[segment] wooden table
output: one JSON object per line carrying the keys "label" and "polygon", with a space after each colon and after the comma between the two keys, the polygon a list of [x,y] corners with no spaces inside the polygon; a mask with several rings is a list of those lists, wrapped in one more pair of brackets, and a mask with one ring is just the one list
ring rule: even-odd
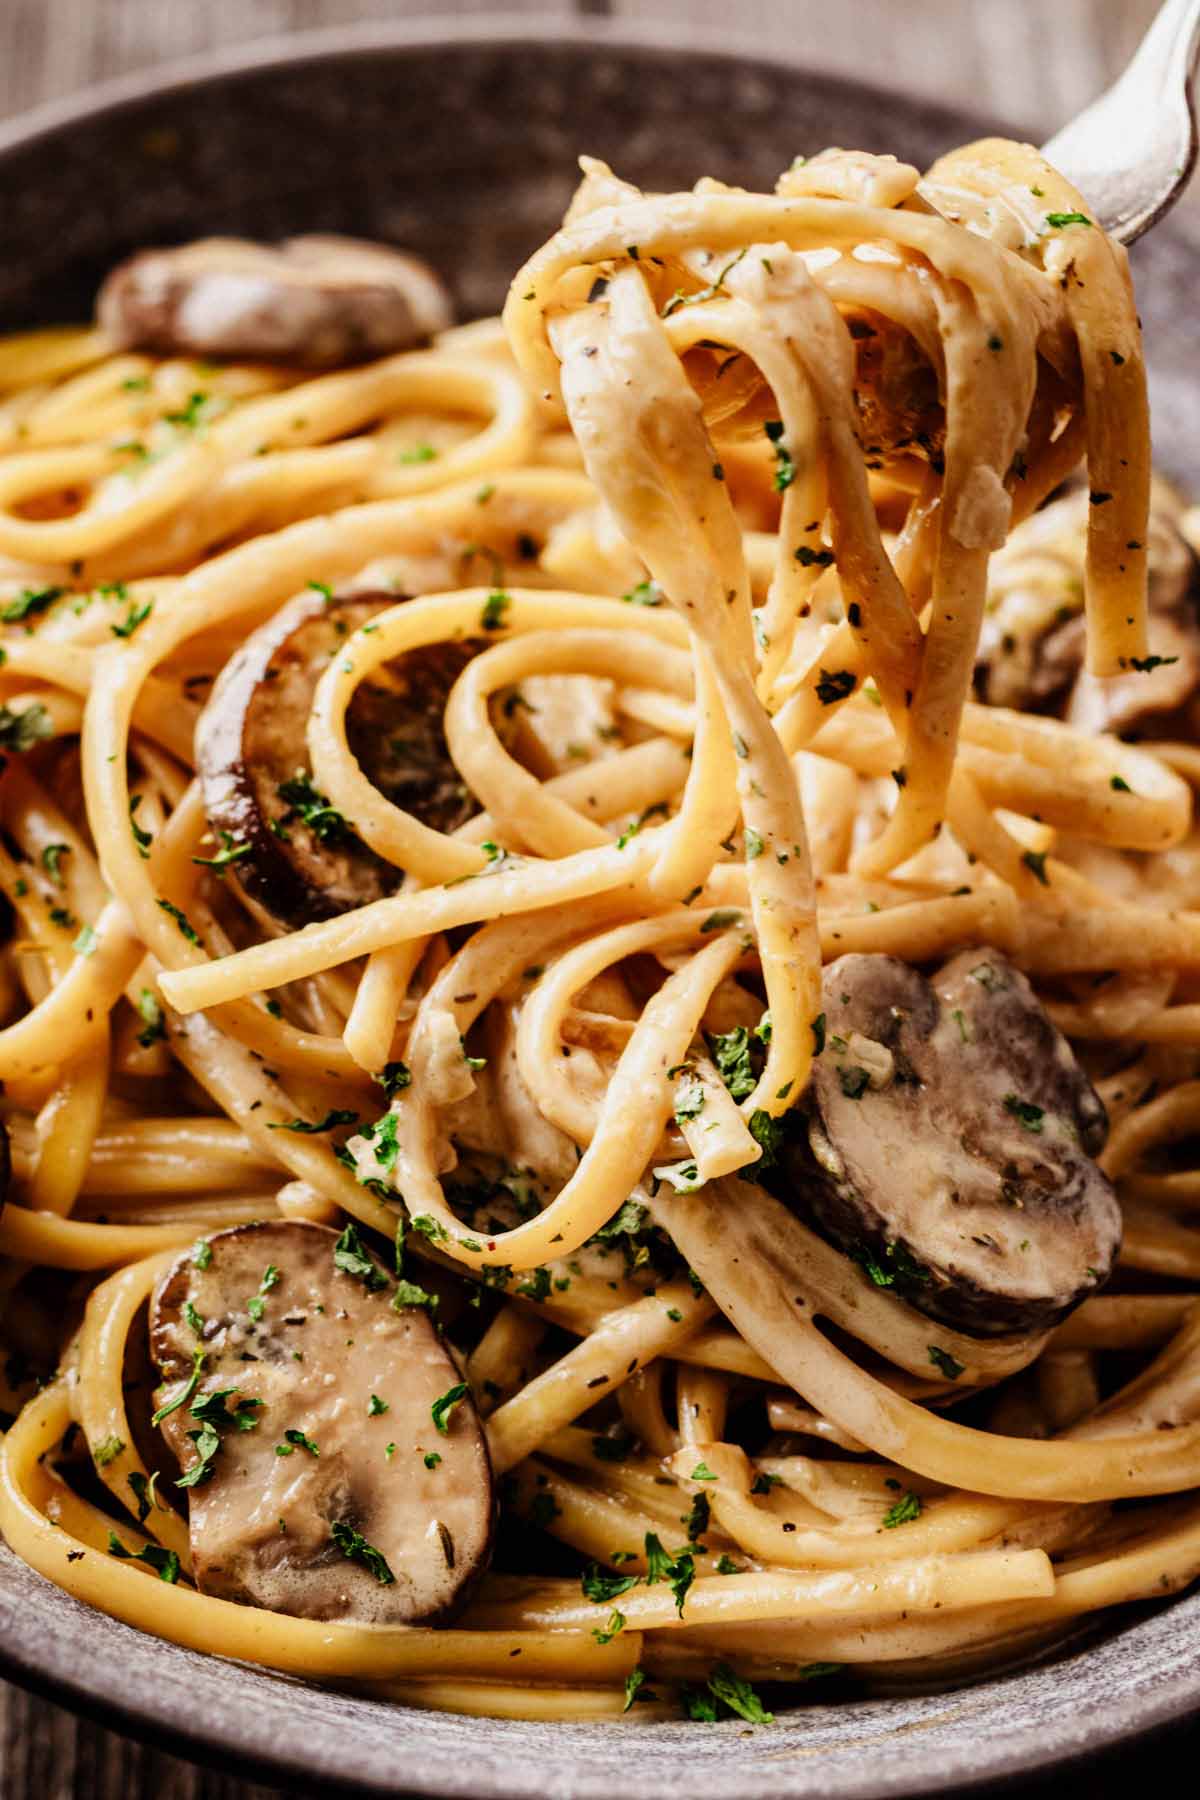
{"label": "wooden table", "polygon": [[[576,12],[650,21],[684,21],[718,31],[734,30],[761,51],[773,45],[806,52],[814,67],[966,102],[1043,137],[1100,91],[1126,59],[1157,7],[1153,0],[966,0],[761,0],[528,0],[499,0],[506,12],[566,16]],[[480,0],[219,0],[0,0],[0,118],[94,82],[184,56],[286,32],[422,14],[499,10]],[[268,1791],[151,1751],[0,1683],[0,1792],[6,1800],[268,1800]],[[1131,1776],[1152,1777],[1154,1757],[1143,1749],[1084,1783],[1093,1800],[1126,1791]]]}

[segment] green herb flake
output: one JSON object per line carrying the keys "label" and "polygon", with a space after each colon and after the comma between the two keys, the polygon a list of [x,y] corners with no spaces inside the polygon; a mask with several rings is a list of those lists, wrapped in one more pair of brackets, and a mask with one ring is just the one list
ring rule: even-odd
{"label": "green herb flake", "polygon": [[947,1380],[956,1380],[964,1371],[965,1366],[938,1345],[927,1345],[930,1360]]}
{"label": "green herb flake", "polygon": [[449,1420],[455,1408],[469,1394],[466,1382],[458,1382],[432,1403],[431,1410],[432,1421],[439,1434],[449,1436]]}
{"label": "green herb flake", "polygon": [[178,1555],[173,1551],[154,1544],[147,1544],[137,1551],[130,1550],[111,1528],[108,1533],[108,1553],[117,1558],[141,1561],[156,1572],[161,1580],[173,1585],[178,1581],[180,1566]]}
{"label": "green herb flake", "polygon": [[199,947],[201,941],[199,935],[191,924],[184,912],[167,899],[158,896],[156,903],[160,909],[167,913],[175,922],[181,934],[190,943]]}
{"label": "green herb flake", "polygon": [[64,880],[61,870],[61,858],[70,853],[70,846],[64,843],[53,843],[45,845],[40,855],[42,865],[53,886],[61,890],[64,886]]}
{"label": "green herb flake", "polygon": [[884,1529],[892,1529],[920,1518],[923,1509],[921,1499],[914,1491],[909,1490],[887,1510],[881,1523]]}
{"label": "green herb flake", "polygon": [[648,1568],[646,1585],[653,1585],[660,1581],[666,1582],[674,1597],[678,1615],[682,1618],[686,1596],[695,1578],[694,1554],[691,1548],[683,1548],[673,1556],[666,1551],[656,1533],[647,1533],[643,1542]]}
{"label": "green herb flake", "polygon": [[123,620],[110,626],[111,633],[119,639],[128,639],[150,615],[153,609],[154,600],[148,600],[139,606],[131,602]]}
{"label": "green herb flake", "polygon": [[716,1666],[708,1679],[707,1685],[714,1698],[722,1703],[739,1717],[752,1724],[769,1724],[774,1722],[774,1715],[765,1710],[754,1689],[750,1684],[735,1674],[728,1664],[722,1663]]}
{"label": "green herb flake", "polygon": [[332,1254],[335,1270],[363,1281],[368,1292],[377,1292],[389,1286],[387,1277],[364,1247],[356,1225],[349,1221],[335,1242]]}
{"label": "green herb flake", "polygon": [[1014,1094],[1010,1093],[1004,1097],[1004,1107],[1009,1114],[1018,1120],[1025,1130],[1035,1135],[1042,1134],[1044,1127],[1045,1109]]}
{"label": "green herb flake", "polygon": [[480,627],[485,631],[492,632],[502,628],[505,614],[511,606],[511,597],[505,592],[499,589],[493,589],[486,597],[480,616]]}
{"label": "green herb flake", "polygon": [[366,1541],[360,1532],[344,1522],[336,1521],[331,1524],[330,1531],[331,1540],[347,1559],[362,1564],[381,1586],[394,1585],[395,1577],[381,1552]]}
{"label": "green herb flake", "polygon": [[598,1563],[592,1562],[581,1575],[581,1590],[584,1598],[600,1604],[609,1604],[638,1584],[638,1575],[614,1575],[602,1570]]}

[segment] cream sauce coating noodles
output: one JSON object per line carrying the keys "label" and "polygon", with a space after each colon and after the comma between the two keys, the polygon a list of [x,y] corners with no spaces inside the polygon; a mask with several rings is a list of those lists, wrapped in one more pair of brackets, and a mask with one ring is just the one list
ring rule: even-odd
{"label": "cream sauce coating noodles", "polygon": [[[0,958],[0,1072],[12,1170],[0,1231],[7,1430],[0,1453],[0,1528],[39,1573],[102,1610],[179,1643],[431,1707],[511,1717],[769,1717],[753,1683],[961,1680],[1047,1645],[1086,1614],[1182,1589],[1200,1570],[1200,879],[1190,793],[1200,774],[1189,702],[1200,675],[1189,519],[1151,480],[1144,361],[1126,257],[1035,150],[989,139],[917,170],[841,150],[796,163],[765,196],[702,180],[690,194],[643,194],[592,161],[562,229],[518,272],[499,321],[333,372],[122,349],[97,329],[38,331],[0,343],[0,873],[10,925]],[[480,1483],[469,1530],[490,1518],[489,1455],[499,1531],[466,1582],[438,1498],[439,1469]],[[284,1220],[305,1256],[228,1295],[224,1275]],[[387,1542],[445,1556],[428,1591],[463,1590],[448,1621],[417,1604]],[[967,1196],[929,1173],[945,1166],[1006,1213],[1003,1231],[953,1238]],[[245,1590],[215,1561],[206,1516],[236,1541],[243,1494]],[[977,950],[965,1007],[934,970]],[[882,980],[918,997],[869,1026]]]}

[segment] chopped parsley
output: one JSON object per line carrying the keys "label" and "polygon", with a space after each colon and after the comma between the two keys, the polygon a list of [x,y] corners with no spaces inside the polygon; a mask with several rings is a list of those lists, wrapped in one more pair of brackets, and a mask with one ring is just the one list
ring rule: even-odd
{"label": "chopped parsley", "polygon": [[964,1371],[965,1365],[961,1364],[957,1359],[937,1345],[927,1345],[930,1360],[947,1379],[956,1380]]}
{"label": "chopped parsley", "polygon": [[794,482],[797,471],[791,454],[783,442],[784,426],[782,421],[767,421],[764,425],[764,433],[773,446],[776,463],[774,486],[776,491],[783,492]]}
{"label": "chopped parsley", "polygon": [[168,900],[162,897],[158,897],[156,902],[158,907],[174,919],[180,932],[189,943],[199,946],[201,941],[199,935],[191,924],[184,912]]}
{"label": "chopped parsley", "polygon": [[37,742],[53,736],[54,727],[46,707],[38,701],[19,711],[14,711],[6,703],[0,704],[0,750],[23,754]]}
{"label": "chopped parsley", "polygon": [[319,1449],[315,1441],[301,1430],[293,1428],[284,1431],[284,1441],[274,1447],[276,1456],[283,1457],[292,1455],[296,1448],[302,1448],[315,1457],[319,1457]]}
{"label": "chopped parsley", "polygon": [[1178,657],[1164,657],[1152,654],[1142,658],[1131,658],[1130,662],[1133,669],[1139,672],[1150,672],[1161,666],[1169,666],[1179,661]]}
{"label": "chopped parsley", "polygon": [[47,586],[40,588],[23,588],[17,597],[0,608],[0,621],[7,623],[22,622],[33,616],[43,613],[68,590],[60,586]]}
{"label": "chopped parsley", "polygon": [[704,935],[714,931],[728,928],[742,923],[742,914],[740,910],[734,909],[713,911],[700,926],[700,934]]}
{"label": "chopped parsley", "polygon": [[644,1541],[645,1552],[648,1568],[646,1584],[651,1585],[664,1580],[671,1589],[679,1616],[683,1616],[685,1598],[695,1577],[694,1553],[691,1548],[683,1548],[673,1557],[666,1551],[656,1533],[646,1533]]}
{"label": "chopped parsley", "polygon": [[143,795],[137,794],[130,797],[129,804],[129,815],[131,832],[138,852],[143,860],[148,859],[153,836],[138,825],[135,815],[143,799]]}
{"label": "chopped parsley", "polygon": [[714,1698],[739,1717],[752,1724],[771,1724],[775,1716],[764,1709],[753,1687],[739,1676],[724,1662],[715,1667],[707,1682],[707,1687]]}
{"label": "chopped parsley", "polygon": [[137,1507],[137,1521],[139,1525],[143,1524],[155,1505],[165,1510],[157,1495],[158,1470],[148,1479],[141,1471],[132,1471],[127,1478],[127,1484],[135,1499]]}
{"label": "chopped parsley", "polygon": [[141,1561],[156,1572],[162,1581],[173,1584],[179,1580],[180,1564],[177,1553],[155,1544],[147,1544],[137,1551],[132,1550],[110,1529],[108,1533],[108,1553],[117,1558]]}
{"label": "chopped parsley", "polygon": [[315,787],[309,774],[304,769],[297,769],[293,777],[279,784],[277,791],[279,798],[285,802],[289,810],[277,823],[286,836],[286,826],[297,817],[321,843],[330,846],[341,844],[352,834],[350,825],[342,813],[332,806],[328,798]]}
{"label": "chopped parsley", "polygon": [[369,1292],[376,1292],[388,1286],[388,1279],[364,1247],[355,1224],[349,1221],[336,1240],[333,1251],[333,1262],[336,1270],[362,1280]]}
{"label": "chopped parsley", "polygon": [[230,864],[251,854],[251,845],[247,842],[237,843],[230,832],[220,829],[221,848],[215,856],[210,858],[194,856],[190,859],[194,864],[212,869],[217,875],[223,875],[224,871]]}
{"label": "chopped parsley", "polygon": [[230,1428],[245,1431],[253,1429],[258,1425],[257,1413],[264,1403],[258,1398],[247,1396],[238,1400],[231,1411],[225,1403],[230,1395],[237,1393],[236,1387],[230,1386],[203,1394],[192,1400],[190,1415],[199,1421],[199,1428],[186,1434],[193,1443],[197,1454],[196,1460],[175,1483],[176,1487],[191,1488],[204,1484],[212,1476],[214,1459],[221,1445],[221,1432]]}
{"label": "chopped parsley", "polygon": [[636,1574],[625,1576],[610,1574],[602,1570],[599,1564],[592,1562],[581,1575],[581,1590],[584,1598],[600,1604],[608,1604],[637,1585],[639,1578]]}
{"label": "chopped parsley", "polygon": [[648,607],[657,607],[663,604],[664,596],[663,591],[657,582],[651,578],[640,582],[620,597],[626,603]]}
{"label": "chopped parsley", "polygon": [[760,1160],[751,1167],[755,1175],[769,1170],[777,1164],[783,1146],[785,1130],[782,1120],[774,1117],[764,1109],[756,1109],[747,1121],[750,1134],[759,1145],[762,1153]]}
{"label": "chopped parsley", "polygon": [[680,1078],[676,1086],[675,1094],[674,1115],[676,1122],[680,1125],[699,1116],[705,1106],[706,1096],[704,1088],[698,1077],[692,1071],[686,1071]]}
{"label": "chopped parsley", "polygon": [[126,1446],[122,1439],[114,1435],[103,1440],[92,1448],[92,1459],[97,1468],[105,1467],[121,1455]]}
{"label": "chopped parsley", "polygon": [[455,1408],[469,1394],[466,1382],[458,1382],[432,1403],[431,1410],[432,1422],[439,1433],[444,1436],[449,1436],[449,1419]]}
{"label": "chopped parsley", "polygon": [[480,614],[480,627],[485,631],[496,631],[502,628],[505,614],[511,606],[511,598],[504,590],[494,589],[487,596]]}
{"label": "chopped parsley", "polygon": [[[182,1385],[177,1395],[157,1409],[152,1416],[151,1422],[152,1426],[158,1426],[163,1419],[191,1400],[196,1391],[205,1361],[205,1352],[198,1348],[193,1353],[193,1366],[191,1374]],[[207,1267],[207,1262],[201,1264],[195,1254],[192,1259],[198,1267]],[[211,1248],[206,1243],[205,1247],[211,1259]]]}
{"label": "chopped parsley", "polygon": [[892,1529],[919,1518],[923,1510],[921,1498],[913,1491],[909,1490],[887,1510],[881,1523],[884,1529]]}
{"label": "chopped parsley", "polygon": [[652,1701],[657,1698],[656,1694],[645,1686],[647,1678],[644,1670],[638,1667],[630,1672],[625,1679],[623,1712],[628,1712],[636,1701]]}
{"label": "chopped parsley", "polygon": [[1088,216],[1079,211],[1068,211],[1047,213],[1045,222],[1047,226],[1054,229],[1060,229],[1076,224],[1089,227],[1093,224]]}
{"label": "chopped parsley", "polygon": [[286,1131],[297,1134],[310,1135],[321,1134],[338,1126],[357,1123],[358,1113],[342,1109],[330,1109],[319,1122],[310,1122],[297,1117],[287,1121],[275,1122],[268,1122],[267,1129]]}
{"label": "chopped parsley", "polygon": [[111,634],[120,639],[128,639],[150,615],[153,609],[153,600],[148,600],[139,606],[131,601],[124,619],[110,626]]}
{"label": "chopped parsley", "polygon": [[373,1392],[369,1398],[367,1410],[369,1416],[378,1416],[389,1412],[389,1404]]}
{"label": "chopped parsley", "polygon": [[394,1585],[395,1577],[382,1553],[365,1539],[360,1532],[344,1522],[336,1521],[331,1524],[330,1531],[331,1540],[347,1559],[361,1563],[373,1576],[380,1585]]}
{"label": "chopped parsley", "polygon": [[398,1060],[386,1063],[382,1069],[374,1078],[384,1089],[385,1093],[389,1099],[399,1092],[410,1087],[412,1079],[411,1072],[404,1062]]}
{"label": "chopped parsley", "polygon": [[1029,869],[1040,883],[1045,886],[1050,885],[1045,866],[1046,860],[1046,852],[1035,852],[1027,849],[1022,855],[1021,860],[1025,867]]}
{"label": "chopped parsley", "polygon": [[1045,1112],[1043,1108],[1011,1093],[1004,1097],[1004,1106],[1006,1111],[1020,1122],[1024,1129],[1034,1135],[1039,1135],[1043,1132]]}
{"label": "chopped parsley", "polygon": [[276,1265],[270,1264],[264,1272],[258,1292],[247,1302],[247,1310],[251,1319],[257,1322],[262,1319],[265,1309],[265,1297],[280,1279],[280,1273]]}
{"label": "chopped parsley", "polygon": [[61,870],[61,858],[70,852],[70,846],[64,843],[53,843],[45,845],[41,854],[42,865],[53,886],[61,890],[65,884]]}
{"label": "chopped parsley", "polygon": [[[694,1496],[690,1510],[684,1521],[689,1544],[699,1544],[710,1524],[711,1507],[708,1495],[702,1492]],[[713,1476],[704,1479],[717,1479]]]}
{"label": "chopped parsley", "polygon": [[740,1100],[748,1096],[757,1084],[751,1060],[750,1034],[745,1026],[738,1026],[725,1033],[711,1035],[707,1041],[716,1067],[727,1089],[734,1100]]}

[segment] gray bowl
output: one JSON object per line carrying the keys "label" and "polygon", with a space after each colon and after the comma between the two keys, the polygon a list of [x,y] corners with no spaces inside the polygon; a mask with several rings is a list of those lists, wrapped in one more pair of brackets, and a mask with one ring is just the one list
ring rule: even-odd
{"label": "gray bowl", "polygon": [[[464,317],[497,307],[516,264],[552,229],[572,189],[580,149],[609,158],[622,174],[657,188],[688,185],[702,171],[761,188],[797,153],[832,143],[896,151],[921,164],[992,123],[726,48],[625,29],[477,20],[302,37],[122,83],[20,119],[0,130],[0,328],[85,316],[98,279],[116,258],[138,247],[221,230],[271,237],[299,230],[342,229],[405,244],[426,253],[454,282]],[[766,1729],[724,1724],[533,1725],[421,1713],[329,1691],[182,1650],[84,1608],[0,1549],[0,1672],[120,1729],[266,1780],[375,1795],[527,1797],[531,1800],[849,1799],[953,1792],[1048,1770],[1184,1717],[1200,1702],[1200,1595],[1109,1622],[1054,1660],[950,1693],[808,1704]],[[1199,437],[1200,376],[1192,365],[1193,301],[1200,247],[1173,225],[1158,229],[1135,257],[1151,357],[1158,461],[1184,480]]]}

